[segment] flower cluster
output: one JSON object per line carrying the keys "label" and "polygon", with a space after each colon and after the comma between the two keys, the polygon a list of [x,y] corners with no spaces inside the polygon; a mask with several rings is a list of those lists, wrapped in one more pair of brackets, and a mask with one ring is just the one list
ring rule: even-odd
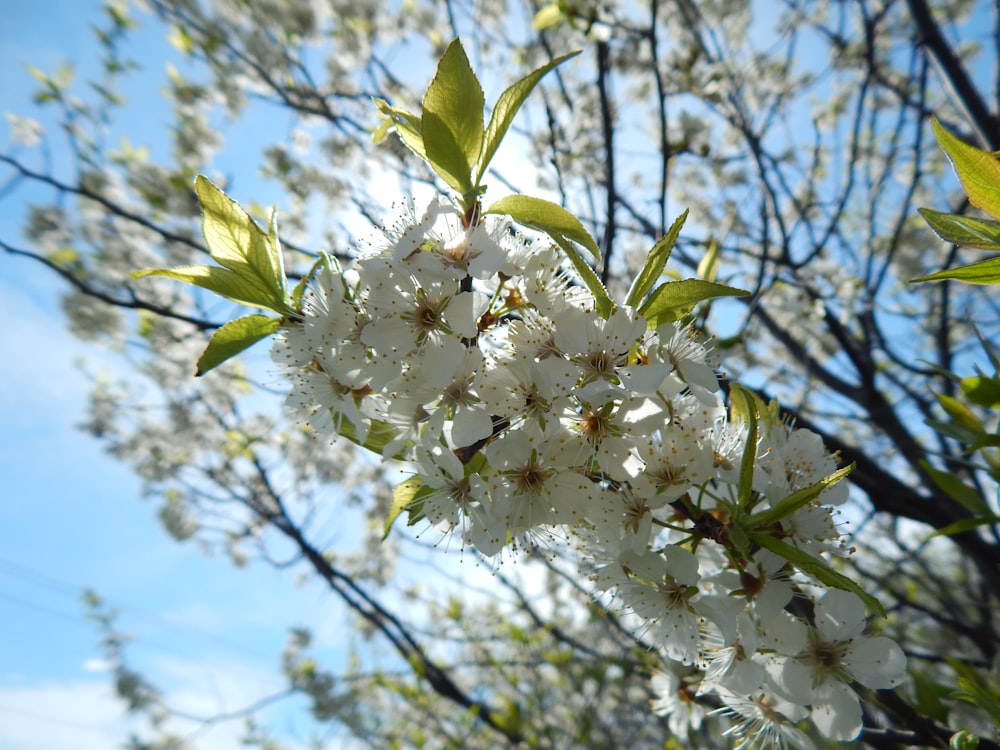
{"label": "flower cluster", "polygon": [[845,485],[824,482],[838,467],[816,434],[790,427],[765,408],[751,421],[729,417],[707,349],[690,330],[670,321],[653,328],[634,310],[621,306],[603,318],[590,295],[568,272],[558,249],[524,241],[506,219],[469,217],[441,199],[387,231],[385,243],[344,270],[329,260],[315,273],[302,299],[301,315],[282,329],[272,355],[292,383],[289,403],[321,436],[341,434],[387,457],[408,461],[416,489],[406,511],[491,558],[508,549],[575,546],[596,592],[618,606],[643,642],[663,653],[664,667],[652,682],[659,696],[653,707],[678,734],[699,726],[709,706],[732,719],[731,732],[743,742],[808,747],[804,718],[825,738],[848,741],[859,733],[862,720],[856,685],[880,689],[896,685],[904,673],[904,654],[889,638],[865,635],[864,602],[853,592],[824,586],[822,555],[844,553],[834,509],[847,498]]}

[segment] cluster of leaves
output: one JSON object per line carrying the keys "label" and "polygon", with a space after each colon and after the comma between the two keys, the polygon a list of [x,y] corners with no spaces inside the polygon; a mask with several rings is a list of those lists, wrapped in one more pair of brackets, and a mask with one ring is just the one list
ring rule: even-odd
{"label": "cluster of leaves", "polygon": [[[1000,156],[983,150],[965,142],[955,136],[934,119],[933,128],[939,143],[951,161],[971,204],[987,213],[992,219],[984,219],[925,208],[919,209],[920,213],[938,236],[954,245],[1000,252]],[[992,257],[969,265],[940,271],[913,280],[917,282],[955,280],[976,284],[1000,284],[1000,257]]]}
{"label": "cluster of leaves", "polygon": [[[457,193],[458,202],[470,223],[487,214],[506,215],[525,228],[545,233],[564,253],[593,296],[597,312],[606,320],[616,307],[599,278],[575,246],[580,245],[600,261],[600,248],[578,218],[557,203],[526,195],[510,195],[495,201],[482,211],[480,197],[487,190],[482,178],[520,108],[544,74],[579,53],[561,55],[508,87],[493,107],[489,124],[483,127],[483,92],[459,39],[449,44],[424,95],[420,115],[374,100],[384,119],[373,135],[378,143],[392,130]],[[285,274],[276,217],[273,211],[265,233],[245,210],[204,176],[197,176],[194,187],[203,213],[202,230],[209,253],[220,266],[202,265],[148,269],[132,273],[133,277],[161,276],[193,284],[242,305],[276,313],[278,317],[252,313],[227,323],[216,331],[196,366],[200,376],[257,342],[276,333],[285,317],[299,315],[302,294],[312,274],[305,275],[290,293]],[[637,309],[653,327],[688,316],[699,303],[720,297],[748,295],[746,291],[700,278],[669,280],[657,285],[687,217],[686,210],[649,252],[624,301]]]}

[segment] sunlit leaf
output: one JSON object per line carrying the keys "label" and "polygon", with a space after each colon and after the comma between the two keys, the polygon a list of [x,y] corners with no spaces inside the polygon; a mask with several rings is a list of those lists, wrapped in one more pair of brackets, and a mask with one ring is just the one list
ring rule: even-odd
{"label": "sunlit leaf", "polygon": [[523,195],[510,195],[491,204],[485,213],[490,214],[508,214],[521,225],[547,233],[555,239],[557,235],[573,241],[583,246],[593,254],[596,259],[600,260],[600,251],[596,242],[577,217],[562,206],[540,198]]}
{"label": "sunlit leaf", "polygon": [[614,311],[615,306],[602,282],[594,271],[578,251],[575,246],[563,237],[552,234],[552,238],[563,251],[594,298],[596,312],[606,321]]}
{"label": "sunlit leaf", "polygon": [[730,396],[734,420],[741,417],[748,425],[748,435],[742,458],[737,493],[737,506],[740,511],[744,511],[749,508],[751,497],[758,438],[757,401],[754,394],[736,383],[731,387]]}
{"label": "sunlit leaf", "polygon": [[926,208],[922,208],[917,210],[935,233],[944,240],[957,245],[981,249],[1000,251],[1000,222],[941,212]]}
{"label": "sunlit leaf", "polygon": [[932,126],[939,143],[948,156],[972,204],[986,212],[996,219],[1000,219],[1000,160],[995,156],[963,141],[953,135],[938,122],[936,118],[932,122]]}
{"label": "sunlit leaf", "polygon": [[540,31],[554,26],[564,19],[564,15],[559,3],[551,3],[542,7],[535,15],[531,24],[535,29]]}
{"label": "sunlit leaf", "polygon": [[[351,421],[345,418],[339,421],[337,431],[338,435],[371,452],[381,455],[386,445],[396,438],[398,434],[396,430],[391,424],[375,419],[371,419],[367,437],[363,442],[359,440],[355,427]],[[404,455],[400,452],[392,456],[385,456],[389,458],[402,459]]]}
{"label": "sunlit leaf", "polygon": [[404,144],[422,159],[427,159],[421,131],[421,120],[419,116],[402,109],[393,107],[383,100],[373,96],[373,101],[379,111],[385,117],[382,123],[373,134],[373,140],[377,143],[383,139],[390,128],[394,129]]}
{"label": "sunlit leaf", "polygon": [[150,276],[165,277],[192,284],[213,292],[245,306],[275,311],[272,298],[271,291],[240,274],[220,266],[191,265],[164,269],[148,269],[132,273],[132,278],[142,278]]}
{"label": "sunlit leaf", "polygon": [[972,403],[991,409],[1000,409],[1000,378],[979,375],[963,378],[960,382],[960,386],[963,393]]}
{"label": "sunlit leaf", "polygon": [[255,305],[279,312],[285,311],[286,284],[280,250],[270,236],[259,227],[241,206],[203,176],[196,177],[195,188],[202,210],[202,231],[211,256],[216,262],[242,277],[248,285],[256,287],[259,291]]}
{"label": "sunlit leaf", "polygon": [[481,179],[514,118],[517,112],[533,89],[545,74],[563,62],[579,54],[578,50],[556,58],[514,83],[502,93],[493,109],[486,131],[482,150],[476,172],[477,184]]}
{"label": "sunlit leaf", "polygon": [[427,160],[437,173],[452,187],[464,196],[471,197],[473,192],[471,172],[481,153],[484,136],[483,116],[484,102],[483,92],[459,40],[454,39],[439,60],[436,73],[424,95],[422,105],[421,130]]}
{"label": "sunlit leaf", "polygon": [[630,288],[626,298],[625,304],[635,308],[653,288],[656,282],[660,277],[688,216],[687,208],[673,223],[665,235],[657,241],[647,255],[643,266],[637,275]]}
{"label": "sunlit leaf", "polygon": [[951,419],[953,424],[976,434],[981,433],[985,431],[985,426],[979,417],[972,412],[964,403],[953,397],[943,394],[935,394],[936,399]]}
{"label": "sunlit leaf", "polygon": [[230,321],[215,331],[197,363],[197,376],[201,376],[262,339],[274,334],[279,329],[280,319],[268,316],[253,314]]}
{"label": "sunlit leaf", "polygon": [[797,491],[777,502],[769,509],[761,511],[741,520],[740,525],[745,529],[754,529],[770,525],[790,516],[796,511],[814,500],[826,489],[847,476],[856,467],[854,463],[835,471],[815,484]]}
{"label": "sunlit leaf", "polygon": [[948,269],[912,280],[913,282],[955,280],[978,284],[995,284],[1000,283],[1000,256],[976,263],[952,269]]}
{"label": "sunlit leaf", "polygon": [[419,477],[413,476],[394,486],[392,493],[392,501],[384,523],[383,540],[388,537],[392,527],[399,515],[421,497],[425,496],[432,491],[425,485]]}
{"label": "sunlit leaf", "polygon": [[863,600],[870,611],[882,617],[886,615],[885,609],[878,600],[851,579],[837,572],[824,561],[798,548],[776,538],[765,532],[750,532],[751,541],[789,561],[804,572],[829,586],[853,593]]}
{"label": "sunlit leaf", "polygon": [[729,296],[741,297],[748,296],[750,292],[725,285],[698,279],[684,279],[682,280],[665,282],[651,293],[644,303],[640,306],[639,311],[652,325],[678,320],[686,314],[699,302],[710,299]]}
{"label": "sunlit leaf", "polygon": [[707,281],[714,282],[717,274],[720,254],[719,253],[719,242],[714,239],[710,239],[707,251],[699,262],[697,269],[696,277]]}

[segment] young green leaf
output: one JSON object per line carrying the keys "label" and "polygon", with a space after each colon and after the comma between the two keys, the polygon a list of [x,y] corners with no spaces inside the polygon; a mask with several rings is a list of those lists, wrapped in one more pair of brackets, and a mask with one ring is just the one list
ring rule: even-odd
{"label": "young green leaf", "polygon": [[686,210],[675,220],[665,235],[656,242],[648,254],[643,267],[637,275],[630,288],[625,301],[626,306],[636,307],[650,291],[660,277],[688,216],[688,210]]}
{"label": "young green leaf", "polygon": [[699,262],[696,273],[696,277],[710,282],[714,282],[718,271],[719,251],[719,242],[712,237],[709,241],[708,249],[705,254]]}
{"label": "young green leaf", "polygon": [[531,24],[535,29],[540,31],[560,23],[565,17],[560,3],[556,2],[544,6],[536,13]]}
{"label": "young green leaf", "polygon": [[394,129],[404,144],[414,152],[418,157],[427,160],[421,129],[421,119],[414,114],[402,109],[393,107],[384,100],[373,96],[372,101],[384,118],[381,124],[377,127],[372,136],[375,143],[380,143],[385,137],[390,129]]}
{"label": "young green leaf", "polygon": [[728,296],[748,296],[750,292],[725,285],[698,279],[682,279],[684,280],[666,282],[652,292],[645,302],[640,306],[639,311],[650,323],[650,327],[655,327],[662,323],[680,319],[697,303],[709,299]]}
{"label": "young green leaf", "polygon": [[203,375],[260,340],[277,332],[281,319],[257,314],[252,314],[230,321],[215,331],[197,363],[196,377]]}
{"label": "young green leaf", "polygon": [[165,269],[148,269],[134,272],[130,275],[136,279],[151,276],[161,276],[192,284],[208,290],[242,305],[283,313],[284,305],[277,306],[273,299],[272,290],[265,289],[253,279],[249,279],[242,275],[228,269],[216,266],[191,265]]}
{"label": "young green leaf", "polygon": [[467,198],[475,198],[471,172],[479,158],[484,138],[483,113],[485,103],[482,90],[459,40],[455,39],[450,44],[439,61],[436,73],[424,95],[422,106],[421,129],[427,160],[446,183]]}
{"label": "young green leaf", "polygon": [[969,531],[984,525],[991,525],[1000,524],[1000,517],[989,513],[989,515],[963,519],[954,522],[934,532],[926,538],[929,539],[940,536],[949,536]]}
{"label": "young green leaf", "polygon": [[258,289],[256,306],[282,313],[286,312],[286,283],[280,250],[270,236],[262,231],[241,206],[203,176],[199,175],[195,183],[195,190],[202,208],[202,229],[211,257],[222,266],[240,276],[247,284]]}
{"label": "young green leaf", "polygon": [[392,501],[384,523],[383,541],[387,537],[394,523],[400,514],[420,498],[432,492],[418,477],[414,476],[407,479],[395,486],[392,493]]}
{"label": "young green leaf", "polygon": [[939,470],[933,467],[926,460],[921,460],[920,464],[939,488],[961,504],[972,513],[979,515],[984,515],[990,512],[988,505],[977,490],[961,481],[957,476],[950,472]]}
{"label": "young green leaf", "polygon": [[756,458],[758,437],[757,406],[757,396],[737,383],[733,383],[730,393],[730,397],[732,406],[733,418],[743,417],[748,426],[748,436],[742,458],[737,493],[737,507],[740,512],[748,511],[751,499],[754,469]]}
{"label": "young green leaf", "polygon": [[956,426],[977,434],[985,432],[985,426],[980,418],[976,415],[964,404],[959,400],[945,394],[935,394],[935,397]]}
{"label": "young green leaf", "polygon": [[596,312],[606,321],[614,311],[615,306],[602,282],[596,274],[572,243],[558,235],[552,233],[551,237],[567,256],[576,271],[594,298]]}
{"label": "young green leaf", "polygon": [[749,534],[752,542],[784,558],[806,573],[828,586],[852,592],[864,601],[869,610],[883,618],[887,613],[879,601],[851,579],[837,572],[824,561],[798,548],[784,542],[772,536],[768,532],[754,531]]}
{"label": "young green leaf", "polygon": [[964,395],[973,403],[991,409],[1000,409],[1000,378],[993,376],[976,375],[964,378],[960,382],[960,387]]}
{"label": "young green leaf", "polygon": [[954,280],[983,285],[1000,283],[1000,257],[996,257],[965,266],[941,271],[922,277],[910,280],[916,282]]}
{"label": "young green leaf", "polygon": [[[195,182],[195,189],[202,211],[202,229],[211,257],[221,265],[232,270],[250,264],[249,256],[254,233],[263,240],[266,236],[242,207],[228,196],[203,175],[198,175]],[[261,271],[268,271],[271,278],[277,280],[279,263],[275,255],[269,252],[270,248],[258,246],[266,243],[259,243],[254,252],[257,263],[262,266]]]}
{"label": "young green leaf", "polygon": [[[371,420],[367,438],[363,441],[359,440],[356,429],[350,420],[337,415],[337,436],[342,437],[363,448],[373,453],[383,455],[385,446],[398,436],[396,429],[389,423],[375,419]],[[402,450],[391,456],[383,456],[392,459],[403,460]]]}
{"label": "young green leaf", "polygon": [[1000,447],[1000,434],[983,433],[977,437],[967,449],[967,453],[970,454],[985,448],[993,448]]}
{"label": "young green leaf", "polygon": [[543,199],[524,195],[510,195],[491,204],[485,214],[508,214],[516,222],[530,228],[545,232],[555,239],[559,237],[571,240],[583,246],[593,254],[596,259],[600,260],[600,250],[596,242],[579,220],[571,212],[559,205]]}
{"label": "young green leaf", "polygon": [[973,443],[985,433],[972,431],[954,423],[941,422],[937,420],[927,419],[925,424],[941,434],[963,443],[969,444]]}
{"label": "young green leaf", "polygon": [[996,219],[1000,219],[1000,160],[990,153],[966,143],[953,135],[934,118],[931,123],[939,144],[948,156],[972,204],[986,212]]}
{"label": "young green leaf", "polygon": [[479,158],[474,181],[479,184],[518,110],[541,78],[558,65],[580,53],[580,51],[575,51],[556,58],[514,83],[502,93],[493,109],[485,134],[482,151]]}
{"label": "young green leaf", "polygon": [[853,463],[848,466],[836,471],[812,485],[797,491],[777,502],[771,508],[754,514],[743,519],[739,524],[748,531],[770,525],[788,517],[800,508],[811,502],[825,490],[851,473],[855,467]]}
{"label": "young green leaf", "polygon": [[941,212],[926,208],[922,208],[917,210],[935,233],[942,239],[957,245],[981,249],[1000,251],[1000,222]]}

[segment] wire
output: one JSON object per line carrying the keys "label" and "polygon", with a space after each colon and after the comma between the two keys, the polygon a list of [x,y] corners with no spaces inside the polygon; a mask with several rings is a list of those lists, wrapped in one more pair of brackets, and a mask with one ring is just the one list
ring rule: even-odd
{"label": "wire", "polygon": [[[221,646],[231,651],[273,663],[274,655],[266,655],[251,646],[193,627],[179,623],[132,606],[109,600],[102,600],[110,607],[133,618],[146,622],[173,633]],[[64,595],[68,595],[79,600],[82,593],[87,587],[74,585],[10,560],[0,558],[0,572],[34,586],[51,590]],[[83,615],[72,615],[0,590],[0,597],[30,609],[63,619],[82,621]],[[177,653],[175,648],[166,647],[161,644],[156,648]],[[156,646],[155,642],[151,642],[143,637],[142,644]]]}

